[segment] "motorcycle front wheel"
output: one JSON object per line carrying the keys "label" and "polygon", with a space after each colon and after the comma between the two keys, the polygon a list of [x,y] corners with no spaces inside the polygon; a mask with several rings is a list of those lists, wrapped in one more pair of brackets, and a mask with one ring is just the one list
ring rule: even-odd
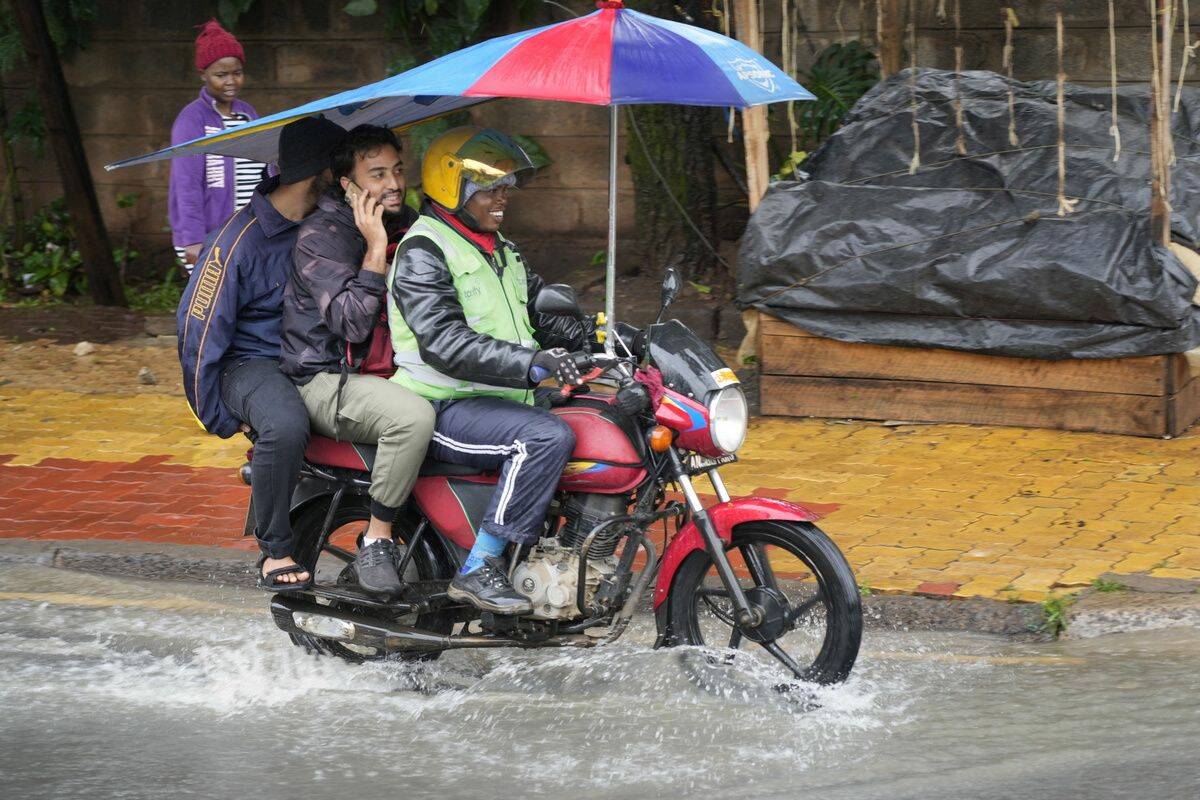
{"label": "motorcycle front wheel", "polygon": [[736,623],[732,602],[707,551],[693,551],[678,568],[668,600],[673,643],[718,648],[760,647],[801,681],[829,684],[846,680],[858,654],[863,625],[860,595],[851,568],[833,541],[812,523],[759,521],[737,525],[726,553],[749,601],[762,610],[765,620],[756,628],[743,628]]}

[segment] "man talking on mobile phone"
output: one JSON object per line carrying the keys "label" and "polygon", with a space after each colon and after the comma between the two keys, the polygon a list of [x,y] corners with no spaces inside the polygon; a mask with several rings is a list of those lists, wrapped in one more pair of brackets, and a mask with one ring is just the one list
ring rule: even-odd
{"label": "man talking on mobile phone", "polygon": [[[318,200],[318,209],[301,226],[294,250],[294,264],[284,295],[282,370],[295,383],[317,433],[343,441],[378,445],[371,473],[371,518],[360,545],[355,565],[360,586],[369,591],[393,596],[403,587],[396,571],[392,524],[415,482],[434,426],[434,413],[428,401],[384,377],[393,371],[386,315],[386,274],[395,245],[418,215],[404,204],[406,187],[400,144],[389,129],[363,125],[352,129],[331,156],[332,189]],[[385,364],[371,368],[356,352],[376,352],[375,341],[388,348]]]}

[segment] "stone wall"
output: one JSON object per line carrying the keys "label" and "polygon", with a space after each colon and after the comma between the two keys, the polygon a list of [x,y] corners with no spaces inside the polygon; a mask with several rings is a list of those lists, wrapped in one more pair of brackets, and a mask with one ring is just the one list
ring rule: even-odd
{"label": "stone wall", "polygon": [[[1109,82],[1108,0],[1072,0],[1068,2],[1047,2],[1043,0],[961,0],[962,38],[965,68],[1000,71],[1004,34],[1002,10],[1006,5],[1014,8],[1020,23],[1014,34],[1014,75],[1024,80],[1053,78],[1056,72],[1055,11],[1062,10],[1064,17],[1066,51],[1065,66],[1069,81],[1086,85]],[[846,38],[858,38],[862,29],[873,44],[876,24],[875,0],[799,0],[798,9],[807,31],[797,52],[802,66],[811,60],[811,54],[830,43]],[[1148,4],[1143,0],[1115,0],[1119,81],[1148,81],[1150,65]],[[918,66],[953,69],[955,37],[952,15],[955,0],[911,0],[916,9]],[[765,49],[776,54],[780,45],[781,1],[765,0]],[[1194,3],[1193,38],[1200,32],[1200,3]],[[1177,32],[1175,65],[1182,50],[1182,38]],[[1194,82],[1200,75],[1193,66],[1186,77]],[[939,9],[945,9],[945,18],[938,14]]]}
{"label": "stone wall", "polygon": [[[157,0],[101,0],[91,45],[66,65],[66,73],[106,219],[115,241],[131,226],[140,249],[156,267],[166,265],[170,234],[166,232],[166,163],[105,173],[103,164],[169,144],[169,128],[180,107],[194,98],[200,84],[192,64],[193,26],[210,17],[214,4]],[[259,0],[235,28],[247,51],[247,83],[244,97],[264,115],[379,78],[395,54],[396,44],[387,38],[379,17],[352,18],[340,10],[344,3],[315,0]],[[607,220],[607,110],[574,104],[500,100],[473,109],[475,121],[537,138],[555,162],[511,207],[509,231],[520,240],[570,239],[601,247]],[[1107,0],[1074,0],[1067,5],[1068,77],[1076,82],[1101,83],[1108,79]],[[1022,23],[1016,34],[1016,75],[1022,78],[1047,78],[1054,74],[1054,3],[1012,1]],[[825,44],[859,35],[860,0],[799,0],[799,12],[807,30],[799,46],[801,67]],[[999,69],[1003,36],[1000,3],[963,0],[962,11],[966,68]],[[1148,73],[1147,14],[1143,0],[1118,0],[1119,73],[1122,80],[1145,80]],[[953,26],[937,17],[938,0],[914,0],[918,9],[918,62],[923,66],[953,68]],[[19,156],[31,206],[62,194],[52,157],[23,150]],[[780,48],[780,1],[765,0],[765,48],[776,59]],[[621,231],[632,230],[632,194],[628,174],[622,162],[620,220]],[[139,205],[127,211],[116,208],[117,193],[140,192]],[[10,109],[23,98],[21,75],[10,76]],[[867,39],[873,39],[875,3],[865,0]],[[592,4],[575,0],[569,6],[586,11]],[[544,21],[563,16],[547,6]]]}

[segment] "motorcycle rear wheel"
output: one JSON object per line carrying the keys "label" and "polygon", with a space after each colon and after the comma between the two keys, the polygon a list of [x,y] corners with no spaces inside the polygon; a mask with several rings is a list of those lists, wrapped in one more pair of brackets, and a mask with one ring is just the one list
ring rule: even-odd
{"label": "motorcycle rear wheel", "polygon": [[[328,508],[325,503],[317,503],[300,512],[292,522],[298,560],[318,573],[331,566],[344,572],[349,568],[346,551],[328,547],[319,553],[317,549]],[[441,656],[439,651],[414,652],[378,650],[347,645],[339,641],[321,638],[307,633],[288,633],[294,644],[319,655],[334,656],[353,663],[396,658],[409,661],[431,661]],[[446,577],[445,568],[426,548],[419,547],[413,554],[403,577],[410,581],[429,581]],[[366,527],[370,515],[367,498],[345,497],[332,521],[332,532],[348,526]],[[446,634],[451,632],[455,622],[444,613],[429,613],[393,618],[394,622]],[[417,521],[405,514],[397,515],[393,530],[399,543],[408,544],[415,534]],[[376,609],[345,603],[319,600],[340,609],[373,615],[379,613]]]}
{"label": "motorcycle rear wheel", "polygon": [[[845,680],[852,670],[859,648],[863,625],[860,594],[849,564],[831,539],[811,523],[760,521],[737,525],[727,552],[749,600],[780,618],[756,631],[743,631],[735,624],[732,604],[707,551],[693,551],[681,565],[673,581],[668,603],[674,644],[738,648],[744,641],[752,648],[756,641],[802,681],[829,684]],[[782,649],[782,657],[771,648]]]}

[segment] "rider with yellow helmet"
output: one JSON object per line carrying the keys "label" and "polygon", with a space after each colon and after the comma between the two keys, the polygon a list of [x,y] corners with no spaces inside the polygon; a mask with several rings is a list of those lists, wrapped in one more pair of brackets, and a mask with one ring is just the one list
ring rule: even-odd
{"label": "rider with yellow helmet", "polygon": [[427,204],[398,247],[389,277],[388,310],[397,371],[391,379],[433,402],[437,418],[428,453],[432,458],[501,472],[471,553],[448,589],[450,597],[499,614],[523,614],[532,610],[529,601],[510,586],[501,556],[508,543],[531,543],[539,536],[553,492],[575,443],[571,429],[555,415],[533,405],[533,387],[551,374],[566,384],[582,382],[568,351],[585,349],[590,332],[577,320],[537,313],[532,304],[545,282],[527,268],[515,245],[500,234],[511,191],[525,183],[536,170],[524,150],[511,138],[495,130],[464,126],[444,133],[429,145],[421,169]]}

